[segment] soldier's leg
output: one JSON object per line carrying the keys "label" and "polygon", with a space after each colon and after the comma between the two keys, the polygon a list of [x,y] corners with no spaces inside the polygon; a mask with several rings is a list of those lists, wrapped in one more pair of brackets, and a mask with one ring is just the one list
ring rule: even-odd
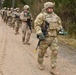
{"label": "soldier's leg", "polygon": [[11,26],[11,18],[9,16],[8,21],[8,25]]}
{"label": "soldier's leg", "polygon": [[6,18],[4,15],[4,23]]}
{"label": "soldier's leg", "polygon": [[10,27],[12,27],[12,18],[10,18]]}
{"label": "soldier's leg", "polygon": [[12,26],[14,29],[14,20],[12,20]]}
{"label": "soldier's leg", "polygon": [[48,58],[49,55],[48,54],[46,49],[45,57]]}
{"label": "soldier's leg", "polygon": [[22,31],[22,41],[24,45],[25,43],[25,41],[26,31]]}
{"label": "soldier's leg", "polygon": [[39,46],[38,59],[38,65],[39,69],[43,70],[44,69],[43,65],[43,61],[44,55],[45,54],[48,47],[48,46],[45,41],[41,41]]}
{"label": "soldier's leg", "polygon": [[20,22],[18,22],[18,30],[17,28],[18,34],[19,34]]}
{"label": "soldier's leg", "polygon": [[10,18],[8,18],[8,27],[10,24]]}
{"label": "soldier's leg", "polygon": [[30,39],[31,34],[31,30],[29,29],[28,28],[27,33],[26,44],[30,45],[29,41]]}
{"label": "soldier's leg", "polygon": [[15,35],[17,35],[17,22],[15,22]]}
{"label": "soldier's leg", "polygon": [[2,14],[2,18],[3,20],[3,16]]}
{"label": "soldier's leg", "polygon": [[7,17],[6,19],[6,25],[7,23]]}
{"label": "soldier's leg", "polygon": [[15,29],[15,20],[13,23],[13,29]]}
{"label": "soldier's leg", "polygon": [[9,18],[7,16],[7,23],[8,25],[8,20]]}
{"label": "soldier's leg", "polygon": [[26,24],[22,24],[22,41],[24,45],[25,43],[25,38],[27,29],[27,25]]}
{"label": "soldier's leg", "polygon": [[15,22],[17,21],[13,20],[13,29],[15,29]]}
{"label": "soldier's leg", "polygon": [[51,45],[50,49],[52,50],[51,59],[51,73],[55,74],[53,75],[58,75],[59,73],[57,71],[57,60],[58,48],[58,41],[56,37],[52,42]]}
{"label": "soldier's leg", "polygon": [[7,23],[7,15],[6,17],[6,25]]}
{"label": "soldier's leg", "polygon": [[19,33],[19,24],[17,22],[17,29],[16,30],[18,35]]}
{"label": "soldier's leg", "polygon": [[15,31],[15,35],[19,34],[18,33],[18,29],[20,28],[16,27]]}

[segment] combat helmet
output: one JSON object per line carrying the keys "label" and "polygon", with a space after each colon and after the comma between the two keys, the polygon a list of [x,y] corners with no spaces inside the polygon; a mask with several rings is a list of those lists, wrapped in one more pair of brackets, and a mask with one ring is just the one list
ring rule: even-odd
{"label": "combat helmet", "polygon": [[22,8],[25,9],[26,9],[26,10],[30,8],[28,5],[26,5]]}
{"label": "combat helmet", "polygon": [[46,9],[50,7],[54,7],[55,5],[55,3],[51,2],[47,2],[45,3],[44,4],[44,9]]}

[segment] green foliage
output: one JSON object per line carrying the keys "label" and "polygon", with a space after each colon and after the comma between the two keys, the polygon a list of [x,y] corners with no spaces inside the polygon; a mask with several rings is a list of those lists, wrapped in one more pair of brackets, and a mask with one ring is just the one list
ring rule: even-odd
{"label": "green foliage", "polygon": [[24,1],[26,0],[20,0],[21,3],[25,5],[26,4],[28,4]]}
{"label": "green foliage", "polygon": [[3,6],[6,7],[11,7],[12,3],[12,1],[10,0],[5,0]]}
{"label": "green foliage", "polygon": [[[4,7],[12,7],[12,1],[14,0],[5,0],[3,6]],[[19,6],[17,4],[19,3],[15,0],[15,7]]]}
{"label": "green foliage", "polygon": [[70,36],[74,37],[72,36],[76,37],[76,7],[75,9],[76,5],[76,0],[61,0],[59,4],[58,0],[57,1],[59,5],[56,5],[55,9],[56,8],[55,12],[56,10],[56,12],[61,18],[63,22],[63,26],[65,30],[66,29],[70,35]]}

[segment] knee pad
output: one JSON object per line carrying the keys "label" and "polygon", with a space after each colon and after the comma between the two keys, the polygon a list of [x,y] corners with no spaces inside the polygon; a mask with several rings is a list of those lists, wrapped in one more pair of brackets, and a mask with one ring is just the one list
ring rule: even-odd
{"label": "knee pad", "polygon": [[56,54],[57,56],[58,52],[57,50],[53,50],[52,52],[55,56]]}

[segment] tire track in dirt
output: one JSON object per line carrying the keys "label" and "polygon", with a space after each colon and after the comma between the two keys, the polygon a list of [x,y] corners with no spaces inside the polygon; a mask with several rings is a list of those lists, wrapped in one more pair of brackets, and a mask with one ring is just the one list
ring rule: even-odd
{"label": "tire track in dirt", "polygon": [[[3,35],[1,40],[1,44],[0,53],[1,51],[0,55],[1,53],[0,65],[0,75],[3,75],[3,66],[6,54],[6,49],[7,37],[7,32],[4,26],[3,30],[4,29]],[[2,23],[2,25],[3,25],[3,24]]]}

